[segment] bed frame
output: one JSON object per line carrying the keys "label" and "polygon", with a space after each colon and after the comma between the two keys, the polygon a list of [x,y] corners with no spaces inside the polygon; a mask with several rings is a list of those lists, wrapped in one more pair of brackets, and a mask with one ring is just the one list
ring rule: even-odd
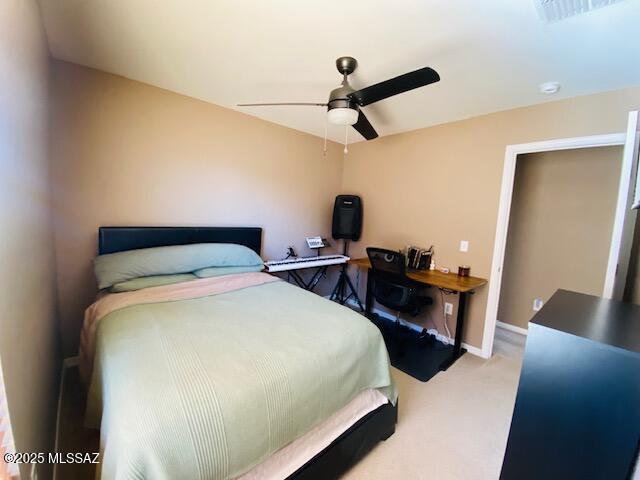
{"label": "bed frame", "polygon": [[[377,443],[388,438],[394,433],[397,420],[397,406],[388,403],[379,407],[362,418],[337,438],[332,443],[290,476],[286,480],[325,480],[337,478],[367,454]],[[262,229],[257,227],[99,227],[99,253],[104,254],[142,248],[199,243],[232,243],[245,245],[260,255],[261,245]]]}

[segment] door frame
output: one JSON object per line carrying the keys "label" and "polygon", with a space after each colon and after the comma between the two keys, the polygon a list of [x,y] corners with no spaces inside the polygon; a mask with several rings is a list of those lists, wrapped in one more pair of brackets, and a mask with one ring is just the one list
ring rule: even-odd
{"label": "door frame", "polygon": [[[482,357],[489,358],[492,354],[501,288],[503,263],[505,254],[516,167],[518,156],[531,153],[611,146],[625,146],[626,133],[608,134],[559,139],[512,145],[506,147],[496,230],[483,335],[482,350]],[[620,244],[626,207],[626,201],[619,200],[624,196],[626,200],[631,180],[632,159],[623,156],[612,238],[607,267],[603,296],[608,297],[612,294],[617,262],[617,254]]]}

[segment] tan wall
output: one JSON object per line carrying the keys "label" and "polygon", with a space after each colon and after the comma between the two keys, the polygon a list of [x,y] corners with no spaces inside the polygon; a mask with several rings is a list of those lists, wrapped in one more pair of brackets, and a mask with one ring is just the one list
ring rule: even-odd
{"label": "tan wall", "polygon": [[[463,263],[471,265],[473,275],[489,278],[493,250],[505,149],[507,145],[567,137],[622,132],[626,129],[627,111],[640,108],[640,87],[506,111],[443,125],[381,138],[374,141],[352,145],[344,164],[343,187],[344,192],[362,195],[365,211],[363,238],[353,245],[353,253],[363,255],[366,246],[371,245],[400,248],[409,243],[427,246],[434,243],[437,263],[441,266],[455,267]],[[470,300],[468,321],[465,328],[465,342],[481,347],[488,288],[484,287]],[[458,252],[459,240],[469,240],[469,253]],[[441,310],[431,310],[431,318],[441,323]],[[416,322],[429,325],[428,312]]]}
{"label": "tan wall", "polygon": [[534,298],[539,298],[546,302],[556,290],[560,288],[598,296],[603,292],[617,197],[623,150],[620,146],[547,152],[519,156],[517,163],[498,315],[500,321],[526,329],[534,312],[532,308]]}
{"label": "tan wall", "polygon": [[[57,320],[55,316],[54,267],[50,213],[49,168],[47,154],[47,98],[48,54],[37,6],[33,0],[4,0],[0,4],[0,284],[0,349],[9,407],[17,450],[25,452],[44,452],[52,450],[59,366]],[[44,464],[39,471],[40,478],[48,478],[50,471]],[[22,468],[23,478],[27,478],[28,466]]]}
{"label": "tan wall", "polygon": [[340,187],[342,171],[342,152],[336,144],[330,143],[328,155],[323,158],[321,139],[210,104],[120,77],[55,60],[52,66],[52,93],[54,101],[52,112],[54,180],[55,240],[64,349],[66,355],[75,355],[83,310],[93,299],[95,292],[92,262],[97,246],[97,230],[100,225],[232,225],[263,227],[263,253],[266,258],[282,257],[289,244],[297,245],[299,253],[309,254],[303,237],[311,235],[329,235],[333,199]]}
{"label": "tan wall", "polygon": [[[350,145],[350,152],[343,164],[340,148],[332,143],[327,158],[321,156],[322,140],[193,99],[91,69],[57,61],[53,63],[53,143],[56,250],[65,354],[74,354],[82,312],[95,293],[90,263],[95,251],[97,226],[106,224],[255,225],[264,226],[265,257],[279,257],[287,245],[294,242],[302,252],[304,235],[329,233],[332,198],[338,191],[363,195],[365,210],[363,239],[353,245],[352,254],[363,255],[367,244],[399,248],[409,243],[427,246],[434,242],[438,265],[454,267],[461,263],[471,264],[473,275],[489,277],[505,146],[523,142],[624,131],[628,110],[640,107],[640,87],[513,110]],[[471,345],[481,346],[487,291],[486,286],[472,298],[465,337]],[[416,322],[443,324],[438,305]],[[461,239],[470,240],[470,252],[457,252]]]}

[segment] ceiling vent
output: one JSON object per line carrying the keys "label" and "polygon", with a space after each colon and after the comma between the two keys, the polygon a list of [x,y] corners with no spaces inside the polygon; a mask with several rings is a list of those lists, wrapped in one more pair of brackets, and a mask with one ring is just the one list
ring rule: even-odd
{"label": "ceiling vent", "polygon": [[542,20],[550,23],[562,20],[574,16],[588,12],[588,11],[618,3],[623,0],[534,0],[539,14]]}

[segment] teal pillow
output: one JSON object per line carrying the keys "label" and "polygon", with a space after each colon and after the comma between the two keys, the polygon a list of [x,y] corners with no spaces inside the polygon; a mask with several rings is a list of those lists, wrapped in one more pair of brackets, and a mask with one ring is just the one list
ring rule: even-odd
{"label": "teal pillow", "polygon": [[115,284],[136,278],[149,276],[188,273],[207,267],[254,266],[262,265],[262,259],[252,250],[242,245],[217,243],[197,244],[159,247],[127,251],[102,255],[95,258],[94,268],[100,289],[107,288]]}
{"label": "teal pillow", "polygon": [[261,265],[249,266],[225,267],[210,267],[194,271],[193,274],[200,278],[205,278],[225,275],[241,273],[252,272],[257,272],[262,271],[264,267],[262,263]]}
{"label": "teal pillow", "polygon": [[184,274],[162,275],[143,277],[137,278],[112,285],[109,291],[115,293],[134,291],[146,288],[183,282],[198,279],[197,275],[190,274]]}

